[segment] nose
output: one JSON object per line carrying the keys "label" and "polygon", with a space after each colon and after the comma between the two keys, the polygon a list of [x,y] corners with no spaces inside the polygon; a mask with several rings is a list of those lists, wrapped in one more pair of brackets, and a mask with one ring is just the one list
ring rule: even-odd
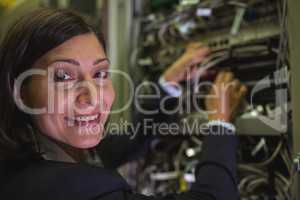
{"label": "nose", "polygon": [[92,107],[97,105],[97,88],[94,82],[90,80],[86,80],[79,83],[77,92],[76,101],[77,105],[81,107],[80,108]]}

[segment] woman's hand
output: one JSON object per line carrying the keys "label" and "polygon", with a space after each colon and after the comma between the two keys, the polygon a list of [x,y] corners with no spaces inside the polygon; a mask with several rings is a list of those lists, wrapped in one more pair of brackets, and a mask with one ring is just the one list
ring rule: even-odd
{"label": "woman's hand", "polygon": [[230,122],[234,120],[237,109],[240,103],[247,91],[247,88],[242,84],[241,84],[239,80],[235,79],[233,73],[229,72],[220,72],[217,77],[211,89],[210,94],[206,97],[205,102],[209,120],[221,120],[226,122]]}
{"label": "woman's hand", "polygon": [[170,82],[177,83],[184,80],[188,80],[194,77],[197,73],[197,64],[201,63],[205,57],[209,54],[210,49],[206,47],[200,43],[190,43],[187,47],[185,53],[178,59],[164,72],[163,77],[167,82]]}

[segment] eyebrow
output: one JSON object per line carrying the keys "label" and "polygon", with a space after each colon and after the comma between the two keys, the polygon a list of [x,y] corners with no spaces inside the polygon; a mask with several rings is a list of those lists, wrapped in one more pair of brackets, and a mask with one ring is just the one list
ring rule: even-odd
{"label": "eyebrow", "polygon": [[94,61],[93,65],[97,65],[101,63],[107,61],[110,65],[110,60],[107,58],[99,58],[101,59],[96,59],[98,60]]}
{"label": "eyebrow", "polygon": [[[51,64],[57,62],[64,62],[72,64],[78,66],[80,66],[80,63],[77,61],[73,59],[56,59],[58,60],[53,60],[55,61],[51,62]],[[108,61],[106,62],[110,63],[110,60],[107,58],[100,58],[96,60],[93,62],[93,65],[97,65],[103,62]]]}

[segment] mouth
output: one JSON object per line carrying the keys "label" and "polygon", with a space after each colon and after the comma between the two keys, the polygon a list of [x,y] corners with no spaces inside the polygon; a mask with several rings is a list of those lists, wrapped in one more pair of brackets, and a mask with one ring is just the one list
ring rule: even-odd
{"label": "mouth", "polygon": [[95,125],[100,123],[101,115],[99,112],[98,114],[88,115],[80,115],[72,117],[65,117],[65,119],[66,121],[71,123],[77,126],[84,126]]}

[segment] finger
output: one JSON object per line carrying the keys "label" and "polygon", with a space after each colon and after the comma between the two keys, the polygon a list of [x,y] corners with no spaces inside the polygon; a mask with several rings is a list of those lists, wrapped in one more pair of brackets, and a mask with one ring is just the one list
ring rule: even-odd
{"label": "finger", "polygon": [[236,98],[241,99],[245,97],[247,92],[247,87],[243,85],[241,85],[239,89],[236,93]]}
{"label": "finger", "polygon": [[207,56],[210,52],[210,48],[206,47],[204,47],[197,49],[197,51],[195,52],[195,56],[202,57]]}
{"label": "finger", "polygon": [[232,82],[233,90],[236,91],[240,91],[241,86],[242,86],[240,81],[237,79],[236,79]]}
{"label": "finger", "polygon": [[241,85],[241,86],[239,90],[239,91],[242,96],[246,95],[246,94],[248,90],[246,86],[245,85]]}
{"label": "finger", "polygon": [[226,72],[222,71],[218,73],[216,78],[215,83],[218,84],[222,83],[225,77]]}
{"label": "finger", "polygon": [[225,73],[224,77],[223,82],[231,82],[234,78],[234,76],[232,72],[225,72]]}
{"label": "finger", "polygon": [[196,57],[192,60],[191,65],[197,65],[201,63],[202,63],[202,62],[205,58],[205,56],[198,56]]}
{"label": "finger", "polygon": [[196,60],[196,59],[201,61],[210,53],[210,49],[205,47],[206,48],[201,48],[196,50],[190,51],[188,51],[184,54],[185,58],[189,59],[187,60],[192,60],[194,63]]}
{"label": "finger", "polygon": [[218,84],[223,83],[227,83],[232,81],[234,77],[233,73],[224,71],[223,71],[219,73],[217,77],[216,82]]}
{"label": "finger", "polygon": [[204,45],[200,42],[192,42],[188,44],[186,48],[187,49],[196,49],[201,47]]}
{"label": "finger", "polygon": [[207,48],[200,48],[202,49],[193,50],[185,52],[179,59],[183,64],[182,66],[186,65],[185,64],[189,65],[193,65],[201,63],[209,53],[211,51]]}

